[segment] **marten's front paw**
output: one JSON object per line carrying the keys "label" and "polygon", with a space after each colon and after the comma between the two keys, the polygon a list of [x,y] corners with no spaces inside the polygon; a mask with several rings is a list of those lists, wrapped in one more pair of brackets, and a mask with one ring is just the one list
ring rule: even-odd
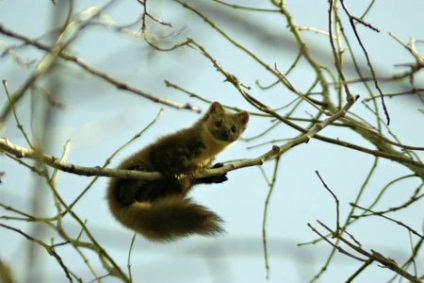
{"label": "marten's front paw", "polygon": [[[213,183],[220,183],[224,182],[228,180],[227,173],[225,173],[223,174],[218,176],[212,177],[210,178],[214,178]],[[220,168],[224,166],[224,164],[219,162],[215,164],[214,164],[212,168]]]}
{"label": "marten's front paw", "polygon": [[[206,183],[204,184],[213,183],[222,183],[228,180],[228,179],[225,172],[224,174],[218,176],[214,176],[202,178],[197,179],[196,182],[199,183]],[[222,163],[217,163],[211,167],[215,169],[218,168],[222,167],[225,165]]]}
{"label": "marten's front paw", "polygon": [[220,168],[224,166],[224,164],[220,162],[219,162],[215,164],[211,167],[214,168]]}
{"label": "marten's front paw", "polygon": [[226,173],[222,174],[224,175],[209,177],[210,181],[210,183],[222,183],[228,180],[228,176],[227,178]]}

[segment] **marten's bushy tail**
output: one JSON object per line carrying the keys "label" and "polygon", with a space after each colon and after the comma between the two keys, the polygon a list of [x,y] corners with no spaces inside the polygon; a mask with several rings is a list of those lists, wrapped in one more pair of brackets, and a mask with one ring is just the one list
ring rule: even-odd
{"label": "marten's bushy tail", "polygon": [[154,241],[167,241],[186,236],[191,234],[212,235],[220,233],[224,231],[220,224],[222,220],[220,217],[206,208],[193,202],[188,198],[182,198],[168,197],[150,202],[135,202],[130,205],[126,206],[115,203],[110,203],[112,212],[119,222],[125,226],[141,234],[147,238]]}

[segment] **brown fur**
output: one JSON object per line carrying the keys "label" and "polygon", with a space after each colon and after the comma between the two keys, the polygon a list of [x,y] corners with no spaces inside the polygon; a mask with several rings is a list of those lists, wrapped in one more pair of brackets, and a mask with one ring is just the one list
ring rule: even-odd
{"label": "brown fur", "polygon": [[194,184],[203,183],[222,182],[224,178],[219,178],[214,181],[210,178],[194,180],[191,175],[196,170],[210,165],[216,155],[240,137],[247,124],[249,117],[247,111],[234,114],[226,112],[219,102],[214,102],[204,116],[191,127],[163,137],[127,159],[118,168],[152,172],[157,171],[162,173],[166,178],[150,181],[112,178],[109,185],[107,197],[112,214],[125,226],[141,234],[150,240],[164,241],[186,236],[191,234],[212,235],[224,231],[220,225],[222,221],[219,216],[200,205],[193,203],[186,195]]}

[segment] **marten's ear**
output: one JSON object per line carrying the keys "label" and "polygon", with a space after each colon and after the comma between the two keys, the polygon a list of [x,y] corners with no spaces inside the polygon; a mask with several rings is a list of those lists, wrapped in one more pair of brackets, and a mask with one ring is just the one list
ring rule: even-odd
{"label": "marten's ear", "polygon": [[209,113],[220,112],[224,111],[224,109],[222,105],[218,102],[214,101],[216,102],[213,102],[210,106],[208,111]]}
{"label": "marten's ear", "polygon": [[246,125],[249,119],[249,115],[248,112],[244,111],[240,112],[236,114],[235,114],[238,120],[244,125]]}

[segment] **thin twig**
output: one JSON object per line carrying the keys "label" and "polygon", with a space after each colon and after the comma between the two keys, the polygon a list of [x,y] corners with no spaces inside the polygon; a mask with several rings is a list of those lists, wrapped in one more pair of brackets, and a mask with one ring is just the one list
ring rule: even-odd
{"label": "thin twig", "polygon": [[332,196],[336,204],[336,233],[340,233],[340,210],[339,205],[340,207],[339,201],[336,195],[328,186],[321,176],[319,172],[319,171],[316,170],[315,172],[324,187]]}
{"label": "thin twig", "polygon": [[70,273],[67,267],[64,263],[61,257],[57,254],[55,250],[55,246],[50,246],[45,243],[42,241],[33,237],[22,231],[21,230],[5,224],[0,223],[0,226],[4,228],[15,232],[21,235],[27,239],[28,240],[37,244],[45,249],[49,255],[53,256],[59,264],[63,270],[65,274],[65,275],[69,282],[73,282],[72,277],[71,279]]}

